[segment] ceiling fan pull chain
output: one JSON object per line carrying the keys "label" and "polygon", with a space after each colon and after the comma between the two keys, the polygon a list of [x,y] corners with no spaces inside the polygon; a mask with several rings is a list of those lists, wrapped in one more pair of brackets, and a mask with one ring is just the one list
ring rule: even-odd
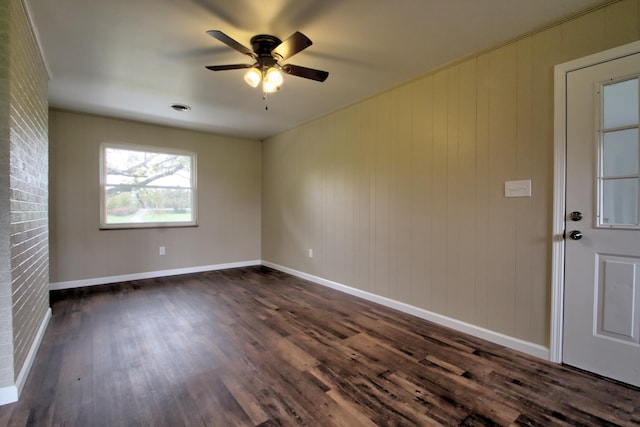
{"label": "ceiling fan pull chain", "polygon": [[265,111],[268,111],[268,105],[267,96],[267,92],[263,92],[263,99],[265,102]]}

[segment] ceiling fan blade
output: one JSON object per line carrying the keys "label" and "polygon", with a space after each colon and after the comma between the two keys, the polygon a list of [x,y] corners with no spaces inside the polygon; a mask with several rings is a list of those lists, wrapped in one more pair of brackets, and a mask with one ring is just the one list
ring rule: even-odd
{"label": "ceiling fan blade", "polygon": [[309,79],[321,82],[324,82],[327,78],[329,74],[328,72],[320,70],[304,67],[290,64],[282,65],[282,69],[288,74]]}
{"label": "ceiling fan blade", "polygon": [[206,66],[206,68],[212,71],[219,71],[230,70],[241,69],[252,68],[253,66],[254,65],[246,64],[233,64],[229,65],[216,65]]}
{"label": "ceiling fan blade", "polygon": [[287,39],[281,43],[272,50],[272,55],[277,56],[277,60],[285,60],[312,45],[312,41],[306,36],[300,32],[297,31],[291,36]]}
{"label": "ceiling fan blade", "polygon": [[221,31],[217,30],[208,30],[207,34],[216,39],[226,44],[230,47],[246,55],[256,58],[255,54],[252,50],[241,44],[227,35]]}

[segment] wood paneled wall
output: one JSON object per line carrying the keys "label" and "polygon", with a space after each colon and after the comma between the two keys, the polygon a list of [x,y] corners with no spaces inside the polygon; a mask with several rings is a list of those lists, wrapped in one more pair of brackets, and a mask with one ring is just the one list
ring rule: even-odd
{"label": "wood paneled wall", "polygon": [[[553,188],[553,65],[640,39],[639,0],[623,0],[428,74],[416,80],[269,139],[263,143],[263,175],[262,258],[270,262],[402,302],[536,344],[549,346],[551,243]],[[505,180],[532,180],[532,198],[504,198]],[[308,257],[308,249],[313,249],[313,258]]]}

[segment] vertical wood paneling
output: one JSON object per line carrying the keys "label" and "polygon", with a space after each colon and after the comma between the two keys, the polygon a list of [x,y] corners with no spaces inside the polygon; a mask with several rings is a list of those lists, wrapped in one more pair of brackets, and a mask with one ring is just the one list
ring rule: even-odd
{"label": "vertical wood paneling", "polygon": [[613,4],[604,10],[605,20],[605,44],[606,48],[611,48],[635,41],[640,37],[640,35],[637,23],[638,23],[639,6],[637,0],[625,1]]}
{"label": "vertical wood paneling", "polygon": [[[311,128],[304,132],[305,138],[296,143],[304,145],[307,151],[305,156],[310,160],[307,162],[308,168],[306,174],[310,176],[312,191],[310,195],[309,209],[311,217],[311,230],[308,249],[313,249],[313,258],[310,260],[312,265],[312,274],[320,274],[323,272],[322,267],[322,261],[324,257],[324,249],[322,245],[322,221],[323,217],[322,202],[323,187],[322,186],[322,144],[320,143],[322,138],[321,127],[324,120],[317,120],[308,125]],[[265,182],[263,182],[263,189],[265,186]],[[263,200],[263,211],[265,203]],[[263,144],[263,154],[265,151]],[[264,163],[264,154],[263,156],[263,165]]]}
{"label": "vertical wood paneling", "polygon": [[562,24],[562,43],[565,55],[562,61],[567,61],[589,55],[589,54],[606,49],[605,30],[605,13],[603,9],[600,9],[572,20],[566,23]]}
{"label": "vertical wood paneling", "polygon": [[448,74],[446,70],[434,75],[433,146],[433,154],[431,166],[433,172],[431,209],[432,215],[432,235],[433,261],[431,273],[431,308],[439,313],[445,311],[446,303],[447,265],[448,216],[447,171],[447,141],[448,119],[447,115],[448,109]]}
{"label": "vertical wood paneling", "polygon": [[398,266],[397,259],[399,248],[398,223],[399,217],[399,208],[398,204],[399,200],[398,188],[399,184],[398,165],[398,150],[399,142],[398,140],[399,132],[398,109],[400,104],[400,95],[399,90],[389,92],[386,98],[387,106],[385,106],[385,110],[388,117],[388,129],[385,133],[385,143],[387,146],[387,159],[386,159],[388,171],[387,179],[388,203],[387,207],[388,217],[388,228],[387,233],[388,249],[387,253],[388,277],[388,287],[386,296],[396,299],[398,298]]}
{"label": "vertical wood paneling", "polygon": [[398,211],[396,228],[397,244],[397,250],[395,255],[397,268],[397,286],[394,298],[407,303],[411,303],[412,290],[411,285],[412,281],[411,258],[412,242],[413,238],[412,229],[412,175],[413,133],[411,108],[412,104],[412,85],[407,84],[398,89],[398,102],[396,111],[398,130],[396,140],[397,146],[396,150],[397,154],[397,207]]}
{"label": "vertical wood paneling", "polygon": [[[624,0],[428,75],[302,126],[294,133],[287,132],[265,141],[263,167],[281,169],[274,175],[265,172],[265,197],[277,196],[277,201],[263,200],[265,227],[285,234],[304,230],[286,228],[285,221],[308,228],[308,246],[314,248],[314,259],[299,258],[296,237],[266,243],[262,258],[287,266],[301,265],[304,271],[541,345],[548,345],[551,229],[553,177],[553,65],[640,38],[638,0]],[[532,179],[532,198],[504,198],[504,181]],[[287,198],[303,198],[307,206],[294,205],[293,218],[284,218],[278,209],[289,204]],[[289,186],[291,192],[273,191],[272,186],[287,186],[290,180],[309,181],[307,186]],[[276,159],[280,150],[293,150],[286,163]],[[281,238],[272,233],[268,239]],[[302,220],[294,216],[309,216]]]}
{"label": "vertical wood paneling", "polygon": [[446,268],[446,305],[445,311],[457,317],[463,310],[460,303],[459,276],[460,265],[459,260],[460,213],[459,208],[460,191],[459,174],[459,130],[460,122],[459,118],[460,98],[460,66],[452,66],[447,71],[447,140],[446,157],[441,160],[447,165],[446,176],[446,203],[447,207],[446,224],[447,239],[445,248],[446,254],[445,264]]}
{"label": "vertical wood paneling", "polygon": [[531,243],[532,259],[532,278],[530,340],[534,342],[548,342],[549,331],[550,267],[550,259],[552,207],[553,187],[553,176],[551,170],[553,166],[553,107],[553,75],[551,71],[554,65],[563,62],[562,27],[556,27],[532,37],[533,73],[532,91],[533,99],[532,105],[533,162],[532,181],[535,185],[532,195],[532,228],[537,231]]}
{"label": "vertical wood paneling", "polygon": [[375,250],[374,268],[375,272],[375,292],[383,296],[388,296],[391,284],[389,260],[391,252],[390,219],[390,193],[391,189],[389,160],[390,156],[390,117],[391,113],[390,104],[391,93],[386,93],[376,98],[376,120],[374,124],[375,134],[373,141],[376,152],[375,178],[375,238],[374,242]]}
{"label": "vertical wood paneling", "polygon": [[296,254],[296,265],[305,265],[307,257],[309,234],[310,229],[308,207],[306,197],[294,197],[298,194],[306,194],[307,184],[305,177],[309,160],[307,156],[303,156],[303,161],[297,161],[303,154],[302,147],[297,142],[300,137],[300,131],[298,128],[291,136],[290,152],[295,154],[290,160],[296,163],[295,174],[296,178],[295,182],[292,186],[292,194],[288,197],[295,200],[295,218],[293,218],[295,223],[295,238],[294,238]]}
{"label": "vertical wood paneling", "polygon": [[321,226],[322,267],[321,271],[330,279],[334,278],[334,261],[333,250],[334,242],[333,238],[334,234],[334,205],[335,187],[333,178],[331,176],[331,170],[334,162],[332,158],[332,154],[335,143],[332,132],[333,126],[327,126],[327,118],[322,118],[322,141],[317,141],[321,148],[321,160],[320,171],[322,179],[321,184],[322,198],[320,206],[322,214],[321,219],[322,228]]}
{"label": "vertical wood paneling", "polygon": [[412,301],[420,307],[430,307],[432,283],[430,279],[430,274],[433,265],[432,261],[433,247],[432,243],[433,227],[431,203],[432,198],[433,178],[432,170],[433,136],[433,78],[429,76],[421,79],[412,85],[412,108],[413,118],[412,123],[413,133],[412,166],[412,192],[411,196],[412,204],[411,218],[412,226],[411,268],[412,272]]}
{"label": "vertical wood paneling", "polygon": [[476,240],[475,248],[476,254],[474,289],[474,302],[475,324],[484,327],[488,327],[488,305],[489,273],[488,269],[489,249],[489,225],[490,221],[489,210],[489,179],[490,175],[489,154],[489,54],[477,58],[477,103],[476,176],[475,186],[476,192],[476,216],[475,220]]}
{"label": "vertical wood paneling", "polygon": [[372,275],[373,266],[371,262],[371,235],[373,227],[371,203],[371,182],[373,174],[372,129],[371,101],[365,101],[357,106],[356,111],[355,133],[356,143],[358,147],[357,157],[358,169],[357,195],[358,201],[354,217],[354,226],[356,230],[356,237],[354,259],[356,269],[354,281],[358,288],[368,291],[372,291],[373,273]]}
{"label": "vertical wood paneling", "polygon": [[455,306],[457,311],[452,316],[467,322],[473,323],[475,319],[475,279],[477,275],[476,268],[476,244],[477,240],[476,219],[476,183],[477,163],[476,140],[477,128],[476,124],[478,107],[477,102],[477,77],[476,60],[472,59],[460,65],[460,79],[459,144],[458,150],[459,156],[459,187],[458,191],[459,208],[457,230],[458,230],[457,239],[455,243],[458,248],[459,263],[457,289]]}
{"label": "vertical wood paneling", "polygon": [[[534,231],[532,227],[532,198],[520,198],[515,200],[516,208],[516,221],[515,286],[516,290],[515,299],[515,335],[530,339],[532,274],[532,262],[531,243],[534,238]],[[516,43],[517,67],[517,103],[516,107],[517,115],[516,164],[517,169],[515,179],[531,179],[536,192],[540,191],[532,177],[532,50],[531,37]]]}
{"label": "vertical wood paneling", "polygon": [[350,124],[353,120],[353,108],[351,106],[345,110],[345,115],[341,135],[338,139],[340,143],[340,154],[342,157],[341,168],[340,196],[343,210],[340,213],[341,230],[343,231],[344,246],[342,260],[340,264],[340,275],[338,276],[340,283],[353,283],[352,276],[353,231],[351,218],[353,211],[353,199],[352,195],[353,183],[353,169],[352,156],[353,146],[350,142]]}
{"label": "vertical wood paneling", "polygon": [[304,148],[310,149],[313,145],[305,147],[299,141],[303,134],[299,128],[295,135],[294,140],[296,157],[299,161],[300,175],[297,176],[300,181],[300,190],[302,193],[301,202],[301,208],[304,213],[304,218],[300,218],[300,224],[303,229],[299,237],[303,251],[303,260],[301,264],[306,271],[310,271],[313,268],[312,259],[308,257],[308,250],[313,248],[312,237],[313,230],[311,198],[313,194],[312,175],[307,172],[311,170],[311,165],[312,157],[307,154],[303,155]]}
{"label": "vertical wood paneling", "polygon": [[376,244],[376,234],[377,216],[376,207],[377,203],[376,198],[376,191],[377,181],[376,177],[378,173],[377,162],[377,142],[376,135],[378,131],[376,124],[378,118],[377,111],[377,99],[371,99],[366,102],[368,108],[369,118],[366,122],[369,127],[367,134],[369,137],[367,150],[370,154],[369,185],[369,210],[371,214],[369,222],[369,260],[371,267],[371,278],[369,286],[370,290],[375,293],[377,284],[376,273],[376,253],[377,249]]}
{"label": "vertical wood paneling", "polygon": [[327,163],[327,177],[330,181],[333,188],[333,197],[329,202],[327,206],[332,212],[332,230],[333,234],[329,242],[330,246],[330,252],[333,259],[333,274],[331,278],[339,282],[345,281],[346,275],[346,249],[347,241],[345,220],[347,207],[346,192],[346,143],[346,130],[348,110],[343,110],[331,127],[328,128],[332,149],[329,154],[332,161]]}
{"label": "vertical wood paneling", "polygon": [[[285,202],[279,206],[283,215],[288,219],[283,225],[281,235],[282,241],[288,252],[293,255],[293,262],[299,265],[301,259],[300,254],[301,249],[300,246],[301,241],[305,236],[300,234],[303,219],[298,217],[302,213],[301,204],[304,199],[296,198],[289,198],[288,195],[294,194],[300,189],[300,182],[299,177],[301,173],[299,163],[292,163],[292,173],[295,179],[285,181],[281,179],[279,188]],[[292,162],[297,151],[292,142],[297,132],[294,130],[289,134],[287,143],[280,152],[281,160],[286,163]]]}
{"label": "vertical wood paneling", "polygon": [[516,101],[517,97],[516,84],[516,46],[511,44],[490,53],[489,103],[489,155],[490,177],[489,204],[488,275],[488,326],[493,330],[512,335],[515,331],[513,319],[515,308],[515,243],[516,235],[515,200],[504,198],[504,181],[516,179]]}
{"label": "vertical wood paneling", "polygon": [[352,125],[358,121],[357,107],[349,107],[347,121],[348,125],[345,131],[345,138],[343,142],[346,150],[345,155],[345,196],[346,200],[345,219],[345,236],[346,240],[345,257],[345,280],[341,283],[354,283],[355,279],[355,273],[356,221],[355,214],[358,204],[359,163],[357,159],[359,148],[357,142],[357,127]]}

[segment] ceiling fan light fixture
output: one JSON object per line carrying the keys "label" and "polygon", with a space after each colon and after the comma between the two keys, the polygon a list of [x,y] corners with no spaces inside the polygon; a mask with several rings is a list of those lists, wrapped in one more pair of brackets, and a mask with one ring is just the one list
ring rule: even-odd
{"label": "ceiling fan light fixture", "polygon": [[279,90],[279,87],[274,85],[274,84],[267,81],[263,82],[263,92],[266,93],[273,93]]}
{"label": "ceiling fan light fixture", "polygon": [[281,72],[275,67],[272,67],[267,70],[263,82],[263,91],[266,93],[272,93],[278,90],[283,82],[283,77]]}
{"label": "ceiling fan light fixture", "polygon": [[259,69],[254,67],[250,69],[245,73],[244,78],[245,82],[250,86],[254,88],[257,87],[262,80],[262,74]]}
{"label": "ceiling fan light fixture", "polygon": [[266,73],[265,80],[272,84],[276,86],[278,86],[282,85],[283,81],[283,76],[281,72],[276,68],[272,67],[268,69]]}
{"label": "ceiling fan light fixture", "polygon": [[281,65],[278,61],[286,61],[294,55],[312,45],[311,40],[301,32],[297,31],[287,39],[282,41],[276,36],[265,34],[259,34],[251,38],[251,49],[243,45],[219,30],[211,30],[206,33],[239,52],[250,57],[255,61],[252,65],[247,64],[211,65],[204,67],[212,71],[218,71],[248,69],[244,76],[245,83],[254,88],[262,83],[263,98],[266,100],[268,94],[279,90],[284,80],[283,73],[321,82],[325,81],[328,76],[328,72],[290,64]]}

